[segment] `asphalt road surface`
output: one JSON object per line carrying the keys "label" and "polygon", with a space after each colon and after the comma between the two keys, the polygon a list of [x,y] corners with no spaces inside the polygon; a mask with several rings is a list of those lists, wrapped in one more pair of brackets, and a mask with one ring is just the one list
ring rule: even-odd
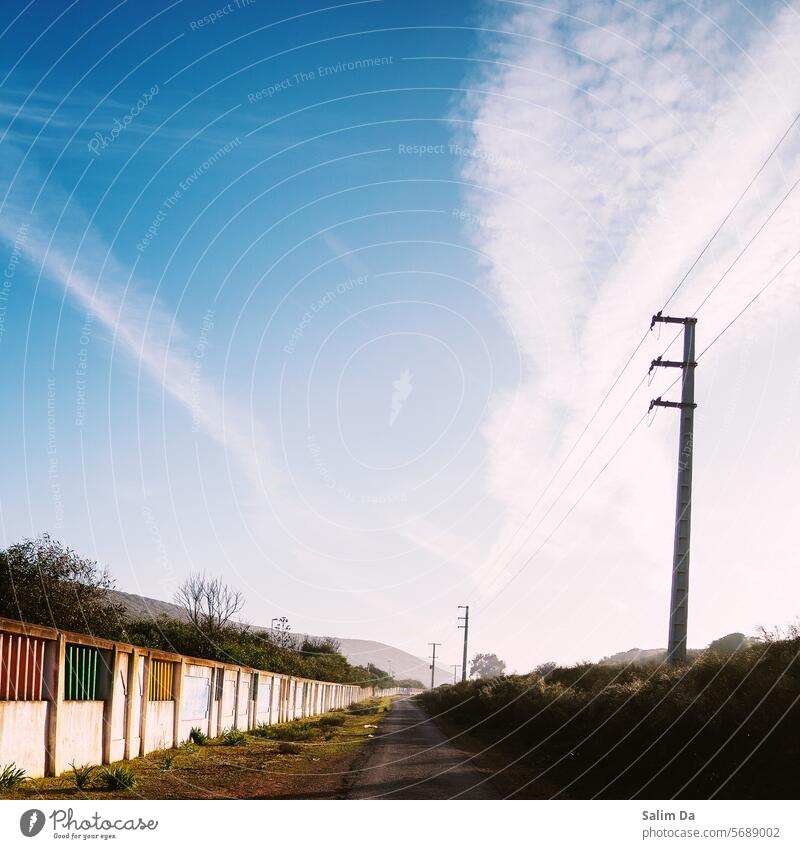
{"label": "asphalt road surface", "polygon": [[394,700],[391,710],[376,732],[376,737],[368,743],[352,774],[346,794],[347,798],[444,799],[454,798],[473,799],[496,799],[500,797],[494,789],[488,774],[481,771],[457,745],[450,743],[429,718],[408,699]]}

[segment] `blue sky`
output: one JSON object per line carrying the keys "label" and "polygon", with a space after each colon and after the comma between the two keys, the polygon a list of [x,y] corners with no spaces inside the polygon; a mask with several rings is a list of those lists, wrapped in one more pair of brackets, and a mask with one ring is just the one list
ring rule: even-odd
{"label": "blue sky", "polygon": [[[475,605],[475,650],[496,651],[517,667],[663,643],[673,510],[675,420],[664,413],[639,432],[596,487],[558,524],[645,408],[656,387],[643,388],[593,455],[588,452],[633,389],[660,342],[646,346],[553,488],[542,491],[649,320],[797,111],[798,9],[794,4],[574,3],[570,4],[367,2],[338,5],[254,3],[15,3],[7,19],[0,79],[2,228],[5,273],[0,340],[6,448],[0,510],[3,542],[47,531],[110,567],[121,588],[167,599],[190,570],[222,574],[248,596],[246,616],[256,623],[287,614],[297,630],[385,640],[421,655],[434,639],[457,661],[456,604]],[[796,579],[784,535],[792,519],[793,424],[798,405],[793,327],[797,272],[716,348],[698,385],[707,411],[698,437],[707,457],[698,470],[696,646],[729,631],[787,622],[799,613],[774,585]],[[691,277],[674,308],[690,311],[799,173],[795,132]],[[797,209],[792,198],[708,306],[701,332],[710,340],[795,245]],[[739,510],[752,518],[734,547],[730,523]],[[754,579],[753,563],[766,556],[772,581]]]}

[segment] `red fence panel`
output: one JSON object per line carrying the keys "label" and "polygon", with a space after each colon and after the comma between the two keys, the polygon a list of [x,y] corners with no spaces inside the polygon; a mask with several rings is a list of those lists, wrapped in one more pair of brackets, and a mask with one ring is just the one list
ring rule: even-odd
{"label": "red fence panel", "polygon": [[11,633],[0,632],[0,700],[12,701],[17,700],[33,701],[42,699],[42,687],[45,641]]}

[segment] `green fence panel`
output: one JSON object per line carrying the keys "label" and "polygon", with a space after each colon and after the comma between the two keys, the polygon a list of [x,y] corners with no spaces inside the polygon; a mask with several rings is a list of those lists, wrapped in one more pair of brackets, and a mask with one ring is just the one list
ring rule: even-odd
{"label": "green fence panel", "polygon": [[65,700],[98,700],[98,670],[99,650],[95,648],[71,644],[67,644],[65,658]]}

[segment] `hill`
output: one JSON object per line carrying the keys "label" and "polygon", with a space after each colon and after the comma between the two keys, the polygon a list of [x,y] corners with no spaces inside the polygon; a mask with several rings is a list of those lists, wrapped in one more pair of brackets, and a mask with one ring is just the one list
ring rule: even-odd
{"label": "hill", "polygon": [[[341,652],[351,664],[360,665],[372,663],[381,669],[389,671],[398,679],[416,679],[426,684],[430,683],[430,668],[427,661],[398,648],[376,641],[336,637],[325,633],[321,636],[332,636],[341,644]],[[163,615],[183,620],[187,619],[184,610],[179,606],[169,602],[119,591],[111,591],[113,601],[123,604],[132,618],[147,619]],[[437,666],[435,682],[437,685],[452,682],[452,673]],[[269,627],[254,625],[253,630],[264,632],[269,631]]]}

